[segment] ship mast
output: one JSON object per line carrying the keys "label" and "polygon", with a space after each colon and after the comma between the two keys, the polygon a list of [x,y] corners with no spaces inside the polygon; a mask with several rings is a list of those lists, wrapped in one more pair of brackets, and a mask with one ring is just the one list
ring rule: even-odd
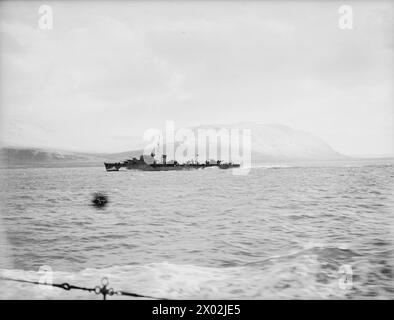
{"label": "ship mast", "polygon": [[166,163],[166,161],[167,155],[161,152],[160,151],[160,141],[158,141],[157,145],[158,146],[154,148],[151,154],[151,155],[153,159],[156,163],[161,163],[165,165]]}

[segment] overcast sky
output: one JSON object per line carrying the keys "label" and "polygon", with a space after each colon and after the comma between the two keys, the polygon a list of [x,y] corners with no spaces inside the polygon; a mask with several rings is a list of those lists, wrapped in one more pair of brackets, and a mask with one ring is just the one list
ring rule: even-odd
{"label": "overcast sky", "polygon": [[[141,136],[144,130],[153,127],[163,127],[166,120],[174,120],[177,127],[246,121],[281,124],[307,131],[323,139],[337,151],[347,154],[393,154],[394,89],[394,17],[393,2],[373,1],[346,1],[353,9],[353,30],[341,30],[338,26],[338,8],[345,1],[268,2],[162,2],[112,1],[8,2],[0,1],[0,92],[1,140],[3,144],[56,148],[72,150],[115,152],[129,150],[133,136]],[[38,7],[43,4],[51,4],[53,11],[53,30],[38,29]]]}

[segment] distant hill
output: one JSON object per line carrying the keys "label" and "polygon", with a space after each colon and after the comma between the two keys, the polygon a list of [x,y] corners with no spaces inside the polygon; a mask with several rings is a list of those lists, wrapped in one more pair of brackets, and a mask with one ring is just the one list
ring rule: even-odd
{"label": "distant hill", "polygon": [[143,151],[129,151],[118,153],[87,153],[58,150],[35,148],[7,147],[0,149],[0,166],[7,167],[56,167],[79,166],[102,166],[104,161],[122,161],[134,157],[138,157]]}
{"label": "distant hill", "polygon": [[[240,124],[224,125],[202,126],[191,128],[195,133],[199,129],[217,129],[225,128],[230,129],[234,128],[245,129],[250,129],[252,133],[252,162],[276,162],[298,160],[321,160],[338,159],[343,157],[322,140],[308,133],[280,125],[272,125],[249,123],[238,123]],[[8,147],[0,149],[0,165],[5,166],[86,166],[102,165],[104,161],[121,161],[134,157],[138,157],[143,152],[139,150],[128,151],[117,153],[86,153],[34,148],[27,148]]]}
{"label": "distant hill", "polygon": [[[241,123],[229,125],[208,125],[195,127],[191,128],[197,138],[199,129],[213,129],[217,132],[221,129],[240,129],[239,144],[239,153],[241,156],[244,152],[242,144],[242,129],[249,129],[251,132],[251,146],[252,162],[274,162],[306,160],[325,160],[340,159],[344,156],[335,151],[324,141],[306,132],[296,130],[286,126],[272,124]],[[225,142],[217,141],[217,147],[218,153]],[[199,158],[206,158],[205,154],[199,150]],[[229,150],[229,146],[227,141],[227,145],[223,150]],[[228,159],[221,157],[222,161]],[[175,143],[175,148],[180,144]]]}
{"label": "distant hill", "polygon": [[[243,129],[250,129],[252,134],[252,161],[272,161],[295,160],[326,160],[343,158],[344,156],[335,151],[325,142],[321,139],[303,131],[293,129],[286,126],[273,124],[240,123],[227,126],[216,126],[217,129],[224,127],[230,129],[234,128]],[[208,126],[201,126],[194,129],[204,128],[208,128]]]}
{"label": "distant hill", "polygon": [[51,150],[35,148],[27,148],[7,147],[0,149],[0,163],[4,166],[40,166],[72,165],[78,163],[85,164],[97,162],[102,155],[98,154],[78,153],[65,151]]}

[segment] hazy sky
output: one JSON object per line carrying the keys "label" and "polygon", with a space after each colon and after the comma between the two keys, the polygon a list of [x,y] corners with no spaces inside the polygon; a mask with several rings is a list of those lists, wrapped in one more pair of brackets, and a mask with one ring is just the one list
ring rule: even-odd
{"label": "hazy sky", "polygon": [[[177,127],[203,124],[254,121],[262,123],[276,123],[307,131],[323,139],[338,151],[347,154],[394,154],[393,131],[394,111],[394,15],[393,2],[374,1],[238,2],[164,2],[110,1],[8,2],[0,1],[0,91],[1,141],[5,144],[91,151],[129,151],[133,136],[141,136],[145,129],[164,126],[166,120],[174,120]],[[38,7],[47,3],[53,8],[53,30],[38,29]],[[353,6],[353,30],[340,30],[338,7],[344,3]]]}

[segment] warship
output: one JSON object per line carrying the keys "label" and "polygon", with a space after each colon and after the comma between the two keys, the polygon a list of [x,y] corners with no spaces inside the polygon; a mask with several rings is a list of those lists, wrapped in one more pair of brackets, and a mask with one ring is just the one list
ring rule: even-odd
{"label": "warship", "polygon": [[179,163],[175,160],[167,162],[167,155],[163,154],[161,157],[161,161],[157,161],[153,152],[149,155],[141,155],[139,159],[134,157],[132,159],[128,159],[122,162],[104,162],[105,167],[107,171],[118,171],[121,169],[133,170],[150,171],[162,171],[181,170],[204,169],[210,167],[217,167],[221,169],[239,168],[241,164],[235,164],[231,162],[225,163],[220,160],[215,161],[213,160],[207,161],[200,163],[196,160],[189,161],[186,163]]}

